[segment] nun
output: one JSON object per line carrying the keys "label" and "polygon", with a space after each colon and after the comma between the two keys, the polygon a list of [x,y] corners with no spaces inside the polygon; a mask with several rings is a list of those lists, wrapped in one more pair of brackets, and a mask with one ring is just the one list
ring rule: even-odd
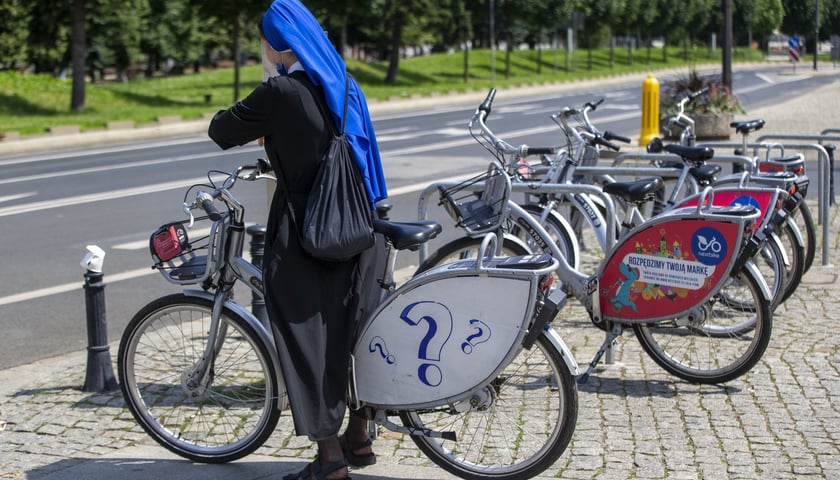
{"label": "nun", "polygon": [[209,137],[224,150],[259,140],[279,180],[270,203],[263,268],[266,308],[276,342],[297,435],[306,436],[318,445],[318,456],[302,470],[283,479],[348,479],[348,464],[361,467],[375,463],[365,418],[351,411],[347,430],[338,436],[347,407],[348,370],[354,331],[365,310],[365,286],[370,270],[365,253],[344,262],[322,261],[303,252],[289,209],[294,209],[294,218],[304,218],[306,200],[334,129],[344,124],[354,157],[363,176],[369,199],[374,203],[388,197],[379,152],[364,94],[354,79],[348,77],[345,64],[310,11],[298,0],[275,0],[259,22],[264,59],[270,75],[245,98],[227,110],[218,112],[209,124]]}

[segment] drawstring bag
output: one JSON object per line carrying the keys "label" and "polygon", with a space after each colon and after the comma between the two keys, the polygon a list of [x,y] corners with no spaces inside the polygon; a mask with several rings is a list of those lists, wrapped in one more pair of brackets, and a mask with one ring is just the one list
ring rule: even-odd
{"label": "drawstring bag", "polygon": [[330,116],[326,114],[319,98],[314,98],[333,134],[320,166],[307,200],[303,221],[298,223],[294,216],[294,209],[289,205],[293,223],[296,225],[303,249],[311,256],[322,260],[337,261],[349,260],[375,244],[373,226],[372,209],[361,174],[352,153],[345,131],[345,123],[349,90],[346,83],[344,114],[340,133],[336,132]]}

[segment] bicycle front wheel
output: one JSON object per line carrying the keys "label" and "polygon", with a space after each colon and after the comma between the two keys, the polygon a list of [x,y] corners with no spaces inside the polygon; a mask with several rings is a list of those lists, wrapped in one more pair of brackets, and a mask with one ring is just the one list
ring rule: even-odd
{"label": "bicycle front wheel", "polygon": [[550,467],[564,452],[570,441],[576,425],[578,406],[576,383],[560,353],[544,335],[540,335],[531,350],[523,350],[485,389],[464,405],[449,405],[434,409],[400,412],[404,426],[455,433],[455,441],[416,435],[410,437],[429,459],[448,472],[467,480],[494,479],[512,480],[532,478]]}
{"label": "bicycle front wheel", "polygon": [[[661,321],[653,324],[635,324],[634,329],[637,338],[644,350],[657,364],[670,373],[692,383],[714,384],[726,382],[745,374],[760,360],[770,341],[772,318],[769,302],[762,293],[759,279],[752,269],[743,268],[728,279],[726,285],[704,305],[685,317]],[[751,300],[740,302],[735,308],[732,304],[732,298]]]}
{"label": "bicycle front wheel", "polygon": [[122,337],[118,355],[118,367],[121,389],[129,410],[145,431],[164,447],[177,454],[194,461],[208,463],[224,463],[244,457],[260,447],[274,430],[280,415],[279,402],[281,385],[273,368],[268,348],[248,322],[230,309],[223,310],[214,357],[202,370],[210,326],[212,302],[206,299],[177,294],[158,299],[140,310],[130,322]]}

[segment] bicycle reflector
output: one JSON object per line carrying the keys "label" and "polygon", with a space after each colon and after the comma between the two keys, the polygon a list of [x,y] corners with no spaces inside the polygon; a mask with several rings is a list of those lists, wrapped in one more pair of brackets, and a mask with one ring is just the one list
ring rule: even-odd
{"label": "bicycle reflector", "polygon": [[186,229],[180,222],[174,222],[160,227],[151,235],[150,242],[150,248],[152,256],[159,262],[166,262],[189,250],[190,247]]}

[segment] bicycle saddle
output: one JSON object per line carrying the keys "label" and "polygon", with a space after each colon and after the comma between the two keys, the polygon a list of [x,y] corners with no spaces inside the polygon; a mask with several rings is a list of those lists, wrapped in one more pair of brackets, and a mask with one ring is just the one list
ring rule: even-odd
{"label": "bicycle saddle", "polygon": [[630,182],[615,182],[607,184],[603,187],[603,191],[611,195],[617,196],[627,201],[637,203],[648,201],[654,199],[653,193],[662,188],[665,185],[660,177],[649,177],[651,178],[642,179]]}
{"label": "bicycle saddle", "polygon": [[695,147],[684,146],[673,144],[664,145],[663,149],[667,152],[675,154],[687,161],[698,162],[704,162],[710,160],[714,155],[714,151],[712,148],[699,146]]}
{"label": "bicycle saddle", "polygon": [[442,227],[438,222],[430,221],[396,222],[378,219],[373,219],[373,225],[374,231],[385,236],[397,250],[402,250],[407,249],[412,251],[418,249],[420,245],[435,237],[442,231]]}
{"label": "bicycle saddle", "polygon": [[744,134],[761,129],[765,125],[765,121],[762,119],[755,119],[757,120],[743,121],[738,121],[730,123],[730,127],[735,128],[736,132],[743,135]]}
{"label": "bicycle saddle", "polygon": [[689,170],[690,175],[698,181],[702,185],[708,185],[714,181],[718,173],[720,173],[722,169],[721,165],[717,164],[705,164],[699,166],[691,167]]}

